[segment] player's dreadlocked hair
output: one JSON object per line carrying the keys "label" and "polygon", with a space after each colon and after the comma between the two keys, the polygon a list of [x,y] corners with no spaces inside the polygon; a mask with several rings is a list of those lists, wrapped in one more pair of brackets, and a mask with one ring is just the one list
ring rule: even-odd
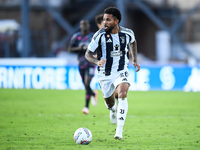
{"label": "player's dreadlocked hair", "polygon": [[115,7],[109,7],[104,10],[104,14],[112,14],[114,18],[115,16],[119,21],[120,24],[121,18],[121,12],[119,11],[120,10]]}

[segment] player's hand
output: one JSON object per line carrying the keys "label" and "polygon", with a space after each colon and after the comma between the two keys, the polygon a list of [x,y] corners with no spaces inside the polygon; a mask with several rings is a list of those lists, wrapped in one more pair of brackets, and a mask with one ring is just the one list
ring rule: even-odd
{"label": "player's hand", "polygon": [[136,69],[135,71],[138,72],[140,70],[140,66],[137,62],[133,62],[133,64]]}
{"label": "player's hand", "polygon": [[105,65],[106,61],[106,59],[105,59],[98,61],[97,65],[100,67],[103,67]]}

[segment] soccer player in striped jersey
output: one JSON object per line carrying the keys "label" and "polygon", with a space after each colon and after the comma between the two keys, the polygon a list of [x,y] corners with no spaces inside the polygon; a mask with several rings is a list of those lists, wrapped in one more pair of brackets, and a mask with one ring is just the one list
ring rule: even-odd
{"label": "soccer player in striped jersey", "polygon": [[[121,19],[121,12],[117,8],[113,7],[109,7],[104,10],[103,23],[104,21],[104,27],[95,33],[89,45],[85,55],[87,60],[92,63],[98,66],[98,70],[99,80],[101,87],[102,92],[106,103],[110,110],[116,111],[117,121],[117,125],[116,132],[114,136],[115,139],[122,139],[123,128],[125,121],[128,109],[127,94],[130,84],[129,79],[128,65],[129,61],[129,51],[130,49],[133,59],[133,64],[136,69],[136,73],[140,70],[140,66],[137,60],[137,45],[135,37],[133,31],[127,28],[119,26]],[[117,109],[115,102],[115,89],[118,93],[118,104]],[[97,55],[97,59],[91,54],[98,48]]]}

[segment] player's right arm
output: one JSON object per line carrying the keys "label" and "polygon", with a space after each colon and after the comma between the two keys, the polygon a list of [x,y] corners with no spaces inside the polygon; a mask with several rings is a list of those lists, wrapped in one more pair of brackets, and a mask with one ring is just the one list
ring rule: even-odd
{"label": "player's right arm", "polygon": [[107,59],[101,60],[96,59],[93,55],[93,52],[88,49],[87,50],[85,54],[86,59],[90,62],[100,67],[103,67],[105,65],[106,61],[106,60]]}
{"label": "player's right arm", "polygon": [[93,37],[92,40],[88,46],[88,48],[85,54],[85,58],[90,62],[100,67],[103,67],[106,62],[106,60],[104,59],[102,60],[98,60],[98,59],[94,57],[93,52],[100,46],[102,45],[99,45],[99,41],[101,40],[100,37],[101,37],[101,33],[104,33],[100,31],[102,30],[100,30],[96,32]]}

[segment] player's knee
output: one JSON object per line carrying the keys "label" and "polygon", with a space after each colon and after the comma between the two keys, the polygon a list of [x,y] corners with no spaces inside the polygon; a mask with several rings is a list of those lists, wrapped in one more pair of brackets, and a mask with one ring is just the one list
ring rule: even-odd
{"label": "player's knee", "polygon": [[118,93],[118,98],[126,98],[127,96],[127,92],[126,91],[122,91]]}
{"label": "player's knee", "polygon": [[85,87],[88,88],[90,87],[90,82],[84,82]]}

